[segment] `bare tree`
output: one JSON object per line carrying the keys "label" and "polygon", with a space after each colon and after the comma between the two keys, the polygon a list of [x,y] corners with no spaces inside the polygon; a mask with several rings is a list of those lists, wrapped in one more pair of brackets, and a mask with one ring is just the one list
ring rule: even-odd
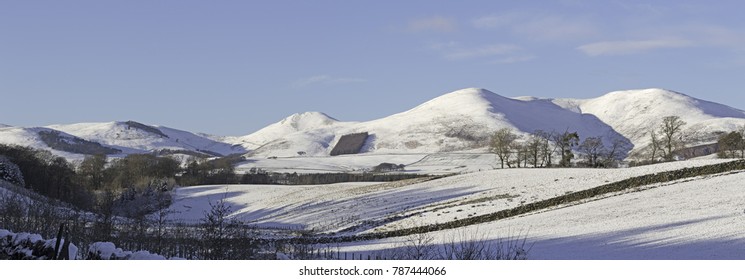
{"label": "bare tree", "polygon": [[543,144],[543,138],[537,134],[533,133],[525,144],[526,149],[527,153],[527,160],[526,164],[530,163],[534,167],[544,166],[542,165],[546,162],[542,159],[544,159],[542,146]]}
{"label": "bare tree", "polygon": [[657,133],[655,130],[650,130],[649,133],[651,142],[650,145],[651,152],[650,153],[650,160],[652,161],[656,161],[658,160],[657,155],[658,151],[664,153],[661,148],[662,144],[661,145],[661,140],[658,138]]}
{"label": "bare tree", "polygon": [[239,231],[243,225],[240,221],[228,217],[232,211],[230,205],[223,198],[215,202],[209,201],[210,208],[209,212],[205,211],[202,221],[202,240],[204,244],[206,254],[204,255],[208,259],[230,259],[233,254],[231,252],[233,248],[230,243],[238,236]]}
{"label": "bare tree", "polygon": [[556,150],[556,146],[551,144],[552,134],[541,130],[538,130],[533,133],[541,139],[540,149],[541,151],[542,157],[540,166],[552,166],[552,156]]}
{"label": "bare tree", "polygon": [[495,153],[500,160],[501,168],[504,168],[505,162],[510,168],[510,159],[512,151],[512,146],[517,137],[510,128],[502,128],[493,134],[491,138],[490,145],[490,152]]}
{"label": "bare tree", "polygon": [[552,139],[554,143],[557,147],[561,153],[561,157],[560,166],[565,167],[570,167],[571,159],[574,158],[574,154],[572,152],[572,148],[578,145],[579,141],[579,135],[575,132],[570,133],[568,130],[563,133],[557,133],[553,134]]}
{"label": "bare tree", "polygon": [[598,167],[600,164],[599,159],[601,155],[605,153],[605,148],[602,139],[598,137],[587,137],[579,146],[579,150],[584,153],[588,161],[588,164],[593,167]]}
{"label": "bare tree", "polygon": [[439,251],[440,259],[447,260],[487,260],[492,254],[493,249],[486,234],[479,233],[477,229],[473,231],[467,231],[462,228],[459,230],[451,233],[450,237],[444,240],[444,243],[440,246]]}
{"label": "bare tree", "polygon": [[521,143],[517,142],[513,142],[511,146],[511,150],[515,153],[515,159],[514,161],[518,169],[519,168],[527,165],[527,151],[525,145]]}
{"label": "bare tree", "polygon": [[682,121],[679,116],[668,116],[664,118],[660,127],[660,133],[662,137],[662,146],[665,153],[664,156],[665,160],[669,161],[673,159],[673,152],[677,149],[682,148],[684,144],[682,133],[682,129],[686,122]]}
{"label": "bare tree", "polygon": [[85,186],[94,190],[99,190],[103,188],[104,182],[104,172],[105,166],[107,162],[107,157],[103,154],[97,154],[99,155],[86,156],[83,160],[78,167],[78,174],[82,182]]}
{"label": "bare tree", "polygon": [[614,165],[616,161],[622,159],[623,157],[620,153],[628,151],[629,146],[625,141],[618,139],[614,139],[611,146],[607,151],[604,164],[608,167]]}
{"label": "bare tree", "polygon": [[[727,134],[722,135],[718,141],[719,150],[718,154],[720,158],[731,158],[742,157],[741,151],[743,143],[743,136],[740,132],[734,131]],[[737,154],[740,153],[740,155]]]}
{"label": "bare tree", "polygon": [[739,145],[740,151],[740,156],[741,158],[745,158],[745,125],[743,125],[739,127],[737,131],[741,136],[742,137]]}
{"label": "bare tree", "polygon": [[437,258],[437,247],[434,243],[435,240],[432,234],[428,232],[421,232],[412,234],[406,237],[405,241],[400,245],[401,249],[394,250],[390,256],[392,259],[413,260],[429,260]]}

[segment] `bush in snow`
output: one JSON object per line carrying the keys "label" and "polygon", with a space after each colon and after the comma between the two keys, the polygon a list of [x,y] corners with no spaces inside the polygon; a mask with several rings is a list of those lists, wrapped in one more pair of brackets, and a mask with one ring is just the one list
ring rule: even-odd
{"label": "bush in snow", "polygon": [[136,251],[138,252],[125,251],[116,247],[112,242],[95,242],[89,248],[87,258],[89,260],[165,260],[165,257],[145,251]]}
{"label": "bush in snow", "polygon": [[[40,234],[20,233],[15,233],[5,230],[0,230],[0,259],[25,260],[40,260],[53,259],[55,255],[56,238],[47,240],[43,239]],[[75,259],[78,250],[76,246],[70,243],[69,248],[69,259]]]}
{"label": "bush in snow", "polygon": [[241,221],[228,217],[232,211],[231,206],[223,199],[214,202],[210,202],[211,210],[206,212],[201,224],[202,234],[201,238],[204,251],[204,258],[209,259],[252,259],[257,257],[256,250],[257,245],[254,239],[253,233]]}
{"label": "bush in snow", "polygon": [[25,182],[22,174],[18,166],[3,156],[0,156],[0,179],[21,187],[25,187]]}

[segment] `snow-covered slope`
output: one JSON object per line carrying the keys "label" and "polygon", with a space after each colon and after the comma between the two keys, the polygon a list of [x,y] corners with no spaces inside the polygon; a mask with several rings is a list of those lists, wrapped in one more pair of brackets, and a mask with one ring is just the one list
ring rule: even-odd
{"label": "snow-covered slope", "polygon": [[246,152],[242,147],[220,142],[189,132],[161,126],[148,126],[134,122],[83,123],[64,125],[50,125],[49,128],[65,132],[83,139],[108,145],[120,149],[126,153],[140,153],[167,149],[174,150],[203,151],[212,154],[225,155]]}
{"label": "snow-covered slope", "polygon": [[[526,238],[527,248],[532,245],[528,259],[600,260],[605,259],[633,260],[642,259],[683,260],[744,259],[743,245],[745,221],[742,204],[745,194],[742,190],[742,182],[745,178],[745,173],[737,172],[693,178],[649,186],[641,191],[635,191],[550,210],[537,212],[502,220],[455,229],[432,232],[429,236],[435,245],[451,241],[453,237],[470,236],[484,240],[494,245],[506,240]],[[342,245],[340,251],[370,254],[390,249],[394,246],[405,246],[408,237],[398,237]],[[409,223],[415,225],[429,223],[433,216],[411,217],[421,221]],[[459,213],[464,216],[467,210]],[[549,183],[551,177],[545,176]]]}
{"label": "snow-covered slope", "polygon": [[127,122],[89,123],[83,123],[64,125],[52,125],[45,127],[24,128],[20,127],[10,127],[0,128],[0,144],[7,144],[27,146],[38,149],[51,151],[55,155],[64,157],[71,161],[81,159],[86,155],[74,153],[53,148],[43,141],[40,132],[53,133],[58,134],[67,141],[78,138],[100,144],[104,147],[121,151],[110,156],[121,156],[136,153],[149,153],[163,150],[199,152],[206,155],[225,155],[247,152],[243,147],[213,140],[206,137],[184,131],[161,126],[148,126],[131,121]]}
{"label": "snow-covered slope", "polygon": [[259,145],[263,145],[289,134],[297,132],[329,127],[332,127],[339,122],[335,118],[330,117],[323,113],[317,112],[308,112],[302,113],[294,114],[278,122],[268,126],[254,133],[247,136],[241,137],[241,140],[248,144]]}
{"label": "snow-covered slope", "polygon": [[[367,122],[313,122],[303,130],[286,124],[288,119],[253,134],[243,137],[243,139],[262,139],[256,144],[264,145],[254,151],[253,155],[269,156],[290,156],[302,151],[312,155],[327,155],[342,135],[367,131],[370,135],[362,152],[409,152],[430,153],[479,149],[483,149],[486,145],[490,135],[498,129],[507,127],[524,134],[531,133],[537,130],[552,131],[577,131],[584,137],[599,136],[609,143],[616,139],[626,141],[621,135],[592,115],[582,114],[565,109],[547,100],[522,100],[506,98],[484,89],[468,88],[443,95],[405,112]],[[273,136],[281,137],[266,143]],[[298,117],[295,115],[287,119]]]}
{"label": "snow-covered slope", "polygon": [[491,213],[559,196],[642,175],[725,162],[727,160],[691,160],[638,167],[617,169],[512,169],[477,172],[412,184],[398,182],[388,183],[346,183],[327,185],[286,186],[258,185],[223,185],[182,187],[177,189],[170,210],[175,214],[170,218],[196,223],[210,207],[210,203],[224,198],[231,207],[230,217],[263,225],[278,225],[320,229],[334,231],[371,222],[377,226],[368,228],[360,228],[360,232],[377,232],[428,224],[442,223]]}
{"label": "snow-covered slope", "polygon": [[[659,89],[617,91],[592,99],[545,98],[525,97],[507,98],[484,89],[467,88],[442,95],[407,111],[371,121],[357,122],[342,122],[319,112],[311,112],[295,114],[249,135],[234,137],[223,137],[192,133],[161,126],[150,126],[132,122],[87,123],[47,126],[52,129],[122,150],[123,154],[151,152],[164,149],[198,151],[221,155],[244,153],[253,158],[291,157],[300,155],[313,156],[327,156],[342,136],[354,133],[366,132],[370,135],[360,151],[369,154],[402,154],[411,153],[424,155],[442,152],[485,152],[490,134],[501,128],[511,128],[523,137],[540,129],[546,132],[577,131],[581,139],[600,136],[608,147],[615,139],[625,142],[632,153],[644,149],[649,143],[649,131],[658,128],[663,118],[672,115],[680,116],[687,124],[684,133],[691,144],[706,144],[714,142],[719,134],[733,130],[745,124],[745,112],[723,105],[694,98],[680,93]],[[0,142],[46,148],[33,133],[24,128],[0,127]]]}
{"label": "snow-covered slope", "polygon": [[219,138],[219,140],[235,145],[239,145],[251,151],[249,156],[296,156],[298,152],[304,152],[310,155],[323,155],[329,147],[331,141],[334,140],[334,135],[338,134],[349,129],[351,122],[340,122],[333,118],[323,113],[317,112],[306,112],[294,114],[251,134],[237,137],[227,137]]}
{"label": "snow-covered slope", "polygon": [[638,147],[644,147],[650,142],[649,131],[658,128],[664,117],[675,115],[680,116],[686,123],[684,135],[688,135],[689,140],[695,143],[710,143],[716,141],[716,132],[728,132],[734,130],[741,125],[745,125],[745,112],[723,105],[698,99],[676,92],[660,89],[644,89],[642,90],[616,91],[594,99],[578,100],[574,102],[561,101],[557,102],[567,108],[579,109],[582,113],[594,115],[633,142]]}
{"label": "snow-covered slope", "polygon": [[597,98],[585,99],[520,97],[507,98],[483,89],[469,88],[445,94],[405,112],[366,122],[340,122],[319,113],[297,114],[250,135],[229,142],[243,145],[253,150],[250,156],[292,156],[299,152],[317,156],[327,155],[342,135],[366,131],[371,135],[362,151],[368,153],[429,153],[471,150],[483,150],[491,133],[501,128],[511,128],[524,135],[540,130],[550,132],[577,131],[582,139],[589,137],[601,137],[608,146],[614,140],[624,141],[629,148],[638,151],[649,145],[649,131],[657,129],[665,116],[678,115],[687,123],[684,133],[690,145],[714,143],[720,133],[735,130],[738,126],[745,125],[745,112],[723,105],[698,99],[679,93],[661,89],[649,89],[612,92]]}
{"label": "snow-covered slope", "polygon": [[54,155],[63,157],[69,160],[76,160],[84,158],[84,155],[76,154],[68,152],[52,149],[43,141],[38,132],[59,132],[60,136],[69,139],[74,138],[75,136],[62,132],[47,128],[36,127],[32,128],[16,127],[8,127],[6,128],[0,128],[0,144],[25,146],[41,150],[48,150]]}

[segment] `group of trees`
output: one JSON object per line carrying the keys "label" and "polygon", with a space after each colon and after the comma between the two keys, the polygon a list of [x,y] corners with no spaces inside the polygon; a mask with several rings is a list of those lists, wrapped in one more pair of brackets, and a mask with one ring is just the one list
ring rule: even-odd
{"label": "group of trees", "polygon": [[[492,135],[489,147],[491,152],[496,154],[502,168],[509,167],[539,167],[552,166],[567,167],[578,164],[590,167],[606,167],[614,165],[629,149],[628,143],[619,139],[614,140],[608,145],[599,137],[587,137],[582,141],[577,132],[566,131],[562,133],[537,131],[524,138],[519,136],[509,128],[504,128],[497,131]],[[686,123],[678,116],[668,116],[663,118],[657,128],[649,130],[650,144],[646,149],[649,162],[666,161],[672,161],[686,147],[686,139],[683,130]],[[745,126],[739,130],[723,135],[719,141],[719,151],[721,157],[745,157]],[[583,156],[584,161],[572,163],[575,158],[575,151]],[[558,162],[554,165],[553,156],[558,156]]]}
{"label": "group of trees", "polygon": [[668,116],[663,118],[662,122],[656,130],[652,130],[649,132],[650,138],[650,161],[657,161],[660,157],[665,161],[672,161],[675,156],[674,152],[685,147],[685,141],[683,133],[683,127],[687,124],[678,116]]}
{"label": "group of trees", "polygon": [[[122,249],[129,251],[139,251],[143,250],[168,257],[177,257],[191,259],[242,259],[271,258],[271,255],[263,255],[258,252],[261,248],[254,230],[242,222],[227,218],[231,211],[229,204],[223,200],[212,201],[209,208],[197,224],[187,224],[169,219],[173,212],[165,209],[157,211],[154,215],[132,218],[104,219],[105,215],[72,208],[65,204],[0,180],[0,186],[11,191],[0,191],[0,228],[14,232],[27,232],[39,234],[47,238],[55,236],[61,224],[65,224],[65,240],[69,240],[79,248],[77,259],[88,259],[92,256],[83,248],[100,241],[112,242]],[[4,259],[6,251],[0,248],[0,260]],[[269,251],[268,245],[263,245],[262,251]]]}
{"label": "group of trees", "polygon": [[509,128],[504,128],[499,130],[492,135],[489,148],[492,153],[496,154],[500,162],[501,168],[508,167],[546,167],[554,166],[553,158],[555,154],[559,156],[558,166],[567,167],[572,166],[572,161],[575,157],[574,150],[578,149],[586,158],[586,165],[593,167],[609,166],[618,159],[626,148],[626,143],[620,140],[613,141],[612,145],[607,148],[600,137],[589,137],[581,142],[578,133],[566,131],[562,133],[554,132],[536,131],[528,136],[527,139],[523,139]]}
{"label": "group of trees", "polygon": [[91,199],[91,192],[86,188],[76,187],[76,173],[74,168],[68,161],[63,158],[54,156],[51,152],[18,146],[0,145],[0,155],[15,166],[23,179],[22,185],[15,181],[16,184],[48,197],[80,205],[84,209],[90,209],[93,203]]}
{"label": "group of trees", "polygon": [[178,160],[167,156],[161,157],[151,154],[132,154],[123,158],[109,159],[104,154],[90,155],[80,161],[70,162],[47,151],[12,145],[0,145],[0,176],[7,181],[53,199],[57,199],[71,204],[81,209],[96,211],[108,211],[117,208],[113,204],[125,205],[129,201],[137,201],[146,196],[159,199],[157,193],[166,191],[177,184],[186,185],[232,183],[239,183],[239,177],[234,173],[233,163],[239,159],[235,157],[227,157],[214,160],[205,160],[193,161],[184,169]]}
{"label": "group of trees", "polygon": [[718,145],[718,154],[720,158],[745,158],[745,125],[738,127],[737,130],[723,135],[719,138]]}
{"label": "group of trees", "polygon": [[236,155],[208,160],[203,159],[191,161],[183,170],[183,172],[179,179],[179,183],[182,185],[220,184],[232,184],[239,183],[239,179],[235,172],[234,164],[244,159]]}
{"label": "group of trees", "polygon": [[[526,167],[549,167],[553,166],[566,167],[577,165],[592,167],[606,167],[613,166],[619,160],[625,157],[625,153],[629,150],[628,142],[618,139],[614,140],[608,145],[599,137],[588,137],[582,140],[577,132],[564,131],[563,133],[555,132],[536,131],[526,137],[519,135],[509,128],[504,128],[492,133],[489,144],[489,151],[495,154],[499,161],[501,168]],[[631,156],[637,160],[629,163],[633,165],[640,165],[654,163],[662,161],[672,161],[680,158],[706,155],[716,152],[720,158],[745,158],[745,124],[733,131],[721,134],[716,144],[689,146],[697,142],[684,132],[687,123],[679,116],[665,116],[657,125],[648,131],[649,145]],[[575,161],[576,151],[585,159],[581,162]]]}

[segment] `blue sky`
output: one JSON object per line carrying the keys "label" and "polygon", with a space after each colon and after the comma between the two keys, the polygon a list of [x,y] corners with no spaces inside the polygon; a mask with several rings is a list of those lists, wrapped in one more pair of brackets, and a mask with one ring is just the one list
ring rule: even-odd
{"label": "blue sky", "polygon": [[745,110],[745,24],[740,1],[477,1],[54,1],[0,1],[0,123],[21,126],[36,126],[64,123],[130,120],[219,135],[245,135],[296,112],[321,111],[341,120],[366,121],[403,111],[447,92],[468,87],[481,87],[505,96],[522,96],[592,98],[616,90],[661,87]]}

